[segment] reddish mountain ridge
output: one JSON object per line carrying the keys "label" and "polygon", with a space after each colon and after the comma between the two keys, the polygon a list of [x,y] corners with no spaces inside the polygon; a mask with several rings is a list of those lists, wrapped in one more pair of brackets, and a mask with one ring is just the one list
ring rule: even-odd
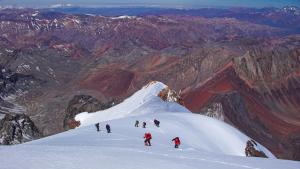
{"label": "reddish mountain ridge", "polygon": [[189,109],[195,112],[203,112],[213,105],[217,103],[221,105],[221,110],[214,112],[216,117],[224,117],[225,121],[229,122],[247,134],[265,145],[279,157],[287,157],[295,159],[300,159],[300,136],[300,116],[299,112],[300,108],[300,78],[299,73],[300,69],[298,68],[292,73],[277,81],[254,81],[247,76],[246,72],[250,70],[242,67],[247,57],[234,59],[234,61],[228,64],[223,68],[215,73],[214,75],[193,88],[188,88],[184,90],[183,97],[185,104]]}

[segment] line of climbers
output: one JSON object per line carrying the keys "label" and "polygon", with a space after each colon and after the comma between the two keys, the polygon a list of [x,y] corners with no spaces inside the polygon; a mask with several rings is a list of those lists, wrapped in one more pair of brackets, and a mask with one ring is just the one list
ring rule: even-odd
{"label": "line of climbers", "polygon": [[[257,146],[257,144],[254,140],[250,139],[252,140],[248,140],[246,144],[245,153],[247,157],[263,157],[267,158],[267,157],[263,151],[260,151],[256,150],[254,146]],[[152,136],[150,132],[146,132],[144,135],[144,142],[145,146],[151,146],[151,142]],[[179,146],[181,143],[181,142],[179,138],[180,137],[176,137],[172,139],[172,143],[173,141],[175,145],[175,148],[179,148]],[[156,127],[160,127],[160,121],[159,121],[156,119],[153,120],[154,124]],[[109,124],[106,124],[106,129],[107,133],[111,133],[111,128]],[[95,126],[98,132],[100,131],[100,123],[96,123]],[[139,121],[137,120],[136,119],[134,127],[139,127]],[[142,128],[146,128],[146,123],[145,120],[142,124]]]}
{"label": "line of climbers", "polygon": [[[151,142],[152,136],[150,132],[146,132],[148,133],[145,133],[144,137],[145,141],[144,139],[145,146],[151,146]],[[171,140],[174,141],[175,145],[175,148],[179,148],[179,146],[181,143],[179,137],[175,137],[175,138]],[[159,127],[160,123],[161,122],[156,119],[154,119],[154,122],[153,120],[155,126],[158,127]],[[109,124],[106,124],[106,127],[107,133],[111,133],[111,129]],[[96,123],[95,126],[97,130],[98,133],[100,130],[100,123]],[[136,120],[135,125],[135,127],[139,127],[139,122],[140,121]],[[146,122],[143,122],[142,125],[143,128],[146,128]]]}
{"label": "line of climbers", "polygon": [[[156,127],[159,127],[160,123],[161,122],[156,119],[154,119],[154,123]],[[135,127],[139,127],[139,122],[140,121],[136,120],[135,125]],[[146,122],[143,122],[142,125],[143,128],[146,128]]]}
{"label": "line of climbers", "polygon": [[[152,136],[150,132],[148,132],[144,134],[144,140],[145,138],[144,142],[145,146],[151,146],[151,142]],[[174,141],[175,144],[175,148],[179,148],[179,146],[181,143],[181,142],[179,138],[180,137],[176,137],[173,139],[171,140]],[[155,126],[158,127],[160,127],[160,121],[157,120],[157,119],[153,119],[155,120],[153,121]],[[139,127],[139,122],[140,121],[136,120],[135,125],[135,127]],[[145,128],[146,128],[146,122],[141,123],[143,124],[142,127]]]}
{"label": "line of climbers", "polygon": [[[106,124],[106,129],[107,133],[111,133],[111,128],[109,124]],[[97,130],[98,133],[100,130],[100,123],[96,123],[95,126]]]}
{"label": "line of climbers", "polygon": [[[151,146],[151,142],[150,142],[152,138],[152,136],[150,132],[146,132],[148,133],[145,133],[144,137],[145,141],[144,139],[145,146]],[[174,141],[175,145],[175,148],[179,148],[179,146],[181,143],[180,139],[178,138],[180,137],[176,137],[171,140]]]}

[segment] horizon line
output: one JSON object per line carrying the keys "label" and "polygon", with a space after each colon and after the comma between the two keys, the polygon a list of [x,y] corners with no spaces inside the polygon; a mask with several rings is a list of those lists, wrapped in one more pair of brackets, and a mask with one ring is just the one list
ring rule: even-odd
{"label": "horizon line", "polygon": [[300,8],[300,6],[294,5],[287,5],[279,7],[273,6],[230,6],[224,5],[226,6],[220,5],[198,5],[193,7],[189,5],[165,5],[159,4],[139,5],[127,4],[123,4],[97,5],[75,5],[67,3],[65,4],[57,4],[38,6],[33,6],[29,5],[29,6],[8,5],[0,5],[0,9],[51,9],[58,9],[79,8],[128,8],[151,8],[172,9],[188,9],[192,10],[208,8],[215,9],[222,9],[239,8],[258,9],[271,8],[275,8],[280,9],[286,7],[295,7]]}

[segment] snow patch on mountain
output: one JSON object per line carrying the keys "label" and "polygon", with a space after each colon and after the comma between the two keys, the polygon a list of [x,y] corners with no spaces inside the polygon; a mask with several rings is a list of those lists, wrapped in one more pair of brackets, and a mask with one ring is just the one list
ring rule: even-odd
{"label": "snow patch on mountain", "polygon": [[66,4],[53,4],[48,7],[53,8],[57,8],[70,7],[75,6],[69,3]]}
{"label": "snow patch on mountain", "polygon": [[35,17],[39,14],[39,11],[34,11],[36,12],[32,13],[32,15],[30,16]]}
{"label": "snow patch on mountain", "polygon": [[123,15],[124,16],[112,17],[110,18],[112,19],[135,19],[136,17],[137,16],[133,16]]}

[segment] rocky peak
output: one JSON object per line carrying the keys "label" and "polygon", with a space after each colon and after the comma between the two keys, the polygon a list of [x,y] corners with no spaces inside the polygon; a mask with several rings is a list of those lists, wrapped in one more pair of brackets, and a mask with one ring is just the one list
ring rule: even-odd
{"label": "rocky peak", "polygon": [[37,128],[33,122],[29,117],[24,114],[19,114],[13,115],[7,114],[0,122],[0,144],[9,145],[22,143],[33,140],[34,139],[40,138],[42,136]]}
{"label": "rocky peak", "polygon": [[300,13],[300,9],[298,7],[294,6],[286,6],[281,9],[281,10],[286,13],[295,15],[299,15]]}
{"label": "rocky peak", "polygon": [[295,48],[288,51],[283,50],[279,50],[279,46],[278,49],[270,51],[259,49],[255,49],[251,51],[246,52],[243,56],[234,58],[234,67],[236,72],[245,79],[255,85],[260,87],[262,86],[267,87],[271,84],[275,82],[285,81],[285,77],[286,78],[293,72],[297,72],[300,68],[300,59],[299,50]]}

